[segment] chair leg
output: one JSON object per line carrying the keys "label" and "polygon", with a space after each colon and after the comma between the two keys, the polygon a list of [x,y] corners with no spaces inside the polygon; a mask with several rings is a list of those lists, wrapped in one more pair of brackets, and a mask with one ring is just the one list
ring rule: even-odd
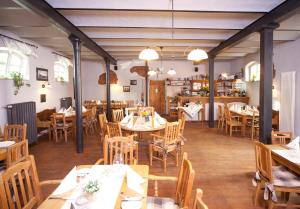
{"label": "chair leg", "polygon": [[57,130],[54,130],[55,137],[55,141],[57,144],[58,140],[58,135]]}
{"label": "chair leg", "polygon": [[253,142],[254,138],[254,131],[255,131],[253,126],[251,126],[251,139]]}
{"label": "chair leg", "polygon": [[255,189],[254,200],[254,206],[257,206],[259,195],[261,188],[261,183],[259,182],[256,187]]}
{"label": "chair leg", "polygon": [[229,127],[230,131],[229,129],[230,133],[230,136],[232,136],[232,128],[234,127],[231,126]]}
{"label": "chair leg", "polygon": [[166,175],[167,171],[167,153],[164,153],[163,156],[163,166],[164,172]]}
{"label": "chair leg", "polygon": [[178,164],[179,160],[179,150],[175,150],[176,152],[176,164],[177,168],[178,166],[179,162]]}
{"label": "chair leg", "polygon": [[271,198],[269,198],[268,203],[268,209],[273,209],[274,205],[274,204]]}
{"label": "chair leg", "polygon": [[65,129],[63,130],[64,134],[65,143],[67,143],[67,129]]}
{"label": "chair leg", "polygon": [[138,149],[138,144],[136,144],[135,155],[137,165],[138,163],[138,158],[139,160],[138,152],[139,154]]}
{"label": "chair leg", "polygon": [[153,151],[153,146],[151,143],[149,146],[149,163],[151,167],[152,165]]}

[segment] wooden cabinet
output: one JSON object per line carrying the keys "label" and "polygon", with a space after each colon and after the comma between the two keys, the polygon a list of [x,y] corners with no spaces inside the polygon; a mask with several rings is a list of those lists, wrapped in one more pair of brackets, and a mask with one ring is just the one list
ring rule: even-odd
{"label": "wooden cabinet", "polygon": [[167,97],[168,114],[171,117],[177,117],[178,115],[177,107],[178,105],[178,99],[175,97]]}

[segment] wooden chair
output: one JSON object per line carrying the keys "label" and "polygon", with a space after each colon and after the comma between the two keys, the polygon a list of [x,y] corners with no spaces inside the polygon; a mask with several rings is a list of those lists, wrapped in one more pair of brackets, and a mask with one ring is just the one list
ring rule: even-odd
{"label": "wooden chair", "polygon": [[129,116],[132,112],[133,114],[134,115],[138,115],[138,108],[136,107],[130,107],[125,109],[125,114],[126,112]]}
{"label": "wooden chair", "polygon": [[150,106],[146,107],[142,106],[138,106],[138,114],[140,117],[143,112],[148,112],[150,116],[151,115],[154,115],[154,107],[148,107]]}
{"label": "wooden chair", "polygon": [[107,122],[106,114],[104,113],[100,114],[98,116],[100,131],[101,142],[102,141],[103,141],[105,136],[107,133],[107,126],[108,120]]}
{"label": "wooden chair", "polygon": [[4,140],[4,134],[3,134],[1,126],[0,127],[0,141]]}
{"label": "wooden chair", "polygon": [[6,168],[8,168],[20,162],[25,161],[28,157],[28,152],[29,154],[28,147],[28,142],[27,140],[23,140],[25,141],[18,142],[15,144],[8,147],[7,150]]}
{"label": "wooden chair", "polygon": [[24,141],[26,138],[27,128],[27,124],[21,124],[23,125],[15,124],[10,125],[6,124],[4,128],[4,139],[5,141],[10,140],[17,142]]}
{"label": "wooden chair", "polygon": [[256,206],[258,201],[260,190],[267,184],[272,185],[275,192],[276,193],[280,192],[282,201],[280,202],[274,202],[272,199],[272,195],[270,191],[268,198],[268,209],[273,209],[274,206],[286,206],[299,208],[300,205],[287,204],[288,199],[290,193],[300,193],[300,177],[295,174],[291,172],[283,166],[272,166],[272,161],[271,150],[263,144],[259,142],[255,142],[256,167],[259,174],[260,179],[257,184],[254,197],[254,205]]}
{"label": "wooden chair", "polygon": [[285,144],[289,143],[292,139],[293,136],[292,132],[286,132],[272,131],[271,134],[272,144]]}
{"label": "wooden chair", "polygon": [[118,123],[108,122],[106,128],[108,137],[110,138],[114,137],[118,137],[122,136],[122,133],[120,124]]}
{"label": "wooden chair", "polygon": [[226,134],[228,132],[228,128],[229,128],[229,132],[230,136],[232,136],[232,132],[234,131],[233,129],[235,128],[235,131],[239,131],[241,132],[244,125],[239,119],[240,118],[236,116],[232,116],[230,111],[228,107],[224,107],[224,114],[226,123],[225,126],[225,130]]}
{"label": "wooden chair", "polygon": [[92,123],[94,130],[98,130],[98,126],[97,113],[97,106],[92,106],[91,110],[92,114]]}
{"label": "wooden chair", "polygon": [[259,126],[259,115],[258,117],[257,113],[253,112],[253,115],[251,120],[247,122],[249,123],[246,124],[246,126],[250,127],[251,133],[251,139],[254,140],[254,137],[257,136],[258,136]]}
{"label": "wooden chair", "polygon": [[41,186],[45,185],[54,184],[59,184],[61,180],[56,180],[40,182],[38,176],[35,162],[33,156],[28,156],[24,162],[20,162],[12,166],[5,171],[0,177],[0,208],[5,209],[29,209],[36,208],[40,205],[42,201],[41,194]]}
{"label": "wooden chair", "polygon": [[218,105],[218,126],[217,124],[218,129],[224,130],[223,129],[225,120],[224,113],[222,105]]}
{"label": "wooden chair", "polygon": [[[167,162],[167,158],[168,154],[174,151],[175,153],[176,162],[176,166],[178,166],[178,162],[180,150],[180,148],[178,145],[179,136],[181,124],[181,119],[177,122],[167,123],[165,129],[165,131],[164,136],[157,135],[155,134],[150,134],[153,138],[153,142],[149,145],[149,150],[150,166],[152,166],[152,162],[153,158],[160,160],[163,162],[164,173],[166,173]],[[159,156],[160,154],[161,158],[159,157],[153,156],[153,152],[156,152]]]}
{"label": "wooden chair", "polygon": [[98,165],[103,163],[104,164],[113,164],[113,162],[115,154],[121,154],[122,158],[123,158],[124,164],[130,164],[130,165],[139,163],[138,162],[138,151],[137,146],[133,140],[133,136],[123,137],[114,137],[110,138],[106,135],[104,140],[103,147],[103,158],[98,160],[95,164]]}
{"label": "wooden chair", "polygon": [[[208,209],[207,205],[203,202],[202,198],[203,194],[203,191],[202,190],[198,188],[196,191],[196,193],[193,206],[192,209]],[[187,207],[186,209],[188,209]]]}
{"label": "wooden chair", "polygon": [[67,141],[68,134],[72,134],[72,125],[74,124],[68,123],[66,121],[65,114],[63,113],[54,113],[52,119],[52,125],[55,138],[55,142],[58,142],[58,133],[60,133],[64,135],[64,139],[66,143]]}
{"label": "wooden chair", "polygon": [[[155,190],[155,192],[154,197],[147,197],[147,208],[149,209],[153,209],[166,208],[167,205],[169,209],[175,208],[189,208],[191,199],[193,183],[194,181],[195,171],[193,170],[191,162],[187,159],[187,153],[184,153],[178,177],[161,176],[149,175],[149,180],[154,180]],[[158,197],[158,181],[171,181],[176,182],[175,200],[174,200],[170,198],[166,198]]]}
{"label": "wooden chair", "polygon": [[182,148],[185,142],[186,141],[188,140],[184,137],[183,133],[184,134],[185,125],[186,121],[186,119],[184,115],[183,114],[181,119],[180,119],[181,121],[179,130],[178,145],[179,149],[180,147],[180,153],[182,153]]}
{"label": "wooden chair", "polygon": [[90,134],[91,136],[95,131],[94,126],[93,122],[94,123],[93,113],[91,109],[87,110],[86,114],[83,120],[83,129],[86,135]]}
{"label": "wooden chair", "polygon": [[113,111],[113,122],[121,122],[124,117],[124,114],[123,109],[116,109],[114,110]]}

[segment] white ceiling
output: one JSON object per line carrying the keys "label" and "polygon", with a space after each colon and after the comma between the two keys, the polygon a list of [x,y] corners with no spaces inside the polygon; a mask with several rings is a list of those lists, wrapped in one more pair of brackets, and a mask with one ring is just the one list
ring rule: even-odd
{"label": "white ceiling", "polygon": [[[158,51],[160,46],[163,46],[163,59],[171,59],[173,55],[177,60],[186,59],[186,55],[192,48],[199,47],[208,51],[227,39],[283,2],[285,0],[245,0],[241,1],[233,0],[174,0],[174,39],[172,40],[172,17],[170,0],[86,0],[46,0],[50,5],[56,9],[71,22],[103,48],[116,59],[136,59],[140,51],[146,47],[155,47]],[[49,20],[20,7],[10,0],[0,0],[0,29],[6,29],[23,38],[32,40],[42,45],[50,47],[57,51],[70,56],[72,55],[72,49],[66,34]],[[259,49],[259,34],[253,34],[246,39],[218,55],[217,59],[221,60],[234,59],[255,52]],[[280,27],[276,30],[274,35],[275,45],[288,41],[292,41],[300,37],[300,15],[298,14],[282,22]],[[83,59],[101,59],[95,54],[83,46]]]}

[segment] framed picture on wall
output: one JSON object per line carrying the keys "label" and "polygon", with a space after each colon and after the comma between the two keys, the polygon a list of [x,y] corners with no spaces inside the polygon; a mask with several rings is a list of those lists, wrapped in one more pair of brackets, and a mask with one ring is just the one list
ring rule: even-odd
{"label": "framed picture on wall", "polygon": [[40,102],[42,103],[46,102],[46,94],[41,94],[40,97]]}
{"label": "framed picture on wall", "polygon": [[48,81],[48,69],[38,68],[37,66],[36,71],[36,80],[41,81]]}
{"label": "framed picture on wall", "polygon": [[130,85],[137,85],[137,80],[130,80]]}
{"label": "framed picture on wall", "polygon": [[130,86],[123,86],[123,92],[130,92]]}

